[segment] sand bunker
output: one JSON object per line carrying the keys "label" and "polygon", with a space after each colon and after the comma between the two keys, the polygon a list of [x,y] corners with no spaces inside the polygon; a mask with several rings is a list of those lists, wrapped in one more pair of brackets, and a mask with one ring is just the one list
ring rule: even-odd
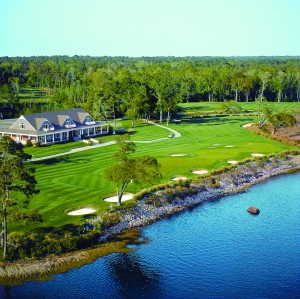
{"label": "sand bunker", "polygon": [[266,156],[264,154],[256,153],[252,153],[251,155],[255,157],[259,157]]}
{"label": "sand bunker", "polygon": [[212,144],[212,146],[220,146],[220,144]]}
{"label": "sand bunker", "polygon": [[[129,200],[133,198],[134,194],[125,194],[122,196],[122,200],[121,200],[122,202],[125,201]],[[114,197],[111,197],[104,199],[106,202],[118,202],[118,197],[116,196],[112,196]]]}
{"label": "sand bunker", "polygon": [[68,213],[68,215],[74,216],[81,215],[85,215],[90,214],[96,212],[96,210],[92,208],[82,208],[84,209],[75,210]]}
{"label": "sand bunker", "polygon": [[170,156],[175,157],[185,156],[188,154],[173,154]]}
{"label": "sand bunker", "polygon": [[224,146],[227,148],[231,148],[235,146],[232,145],[231,145]]}
{"label": "sand bunker", "polygon": [[205,174],[209,172],[208,170],[191,170],[192,173],[197,174]]}
{"label": "sand bunker", "polygon": [[249,123],[244,125],[241,127],[245,128],[249,127],[253,125],[253,123]]}
{"label": "sand bunker", "polygon": [[180,176],[176,176],[172,178],[172,180],[177,181],[182,180],[186,180],[187,178],[188,177]]}
{"label": "sand bunker", "polygon": [[228,160],[227,163],[232,164],[236,164],[239,162],[235,160]]}

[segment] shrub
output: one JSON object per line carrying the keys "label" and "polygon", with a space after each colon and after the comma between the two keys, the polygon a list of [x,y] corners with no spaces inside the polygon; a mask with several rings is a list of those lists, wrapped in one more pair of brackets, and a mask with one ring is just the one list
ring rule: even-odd
{"label": "shrub", "polygon": [[162,206],[161,196],[160,198],[158,195],[154,194],[152,195],[147,199],[145,201],[146,204],[153,205],[156,207],[158,207]]}
{"label": "shrub", "polygon": [[130,202],[132,201],[128,202],[126,201],[120,206],[116,206],[115,205],[114,210],[118,211],[116,210],[132,210],[135,206],[135,202]]}
{"label": "shrub", "polygon": [[109,134],[113,134],[114,130],[112,126],[110,125],[109,124],[108,130]]}
{"label": "shrub", "polygon": [[118,211],[111,211],[104,213],[102,217],[102,221],[101,226],[102,229],[106,229],[111,227],[115,225],[116,224],[121,221],[122,217],[121,213]]}
{"label": "shrub", "polygon": [[26,222],[43,222],[41,215],[41,214],[38,213],[38,211],[34,210],[28,213],[23,215],[23,220]]}
{"label": "shrub", "polygon": [[191,180],[184,180],[186,181],[182,180],[179,180],[178,183],[178,185],[184,187],[189,188],[191,183]]}
{"label": "shrub", "polygon": [[293,168],[286,171],[288,172],[285,173],[289,174],[292,174],[299,171],[299,169],[297,168]]}
{"label": "shrub", "polygon": [[32,147],[33,145],[31,139],[27,139],[25,146],[28,147]]}
{"label": "shrub", "polygon": [[33,145],[36,147],[41,147],[41,143],[42,142],[38,141]]}
{"label": "shrub", "polygon": [[208,187],[213,188],[211,189],[215,189],[219,187],[220,187],[220,183],[215,179],[217,178],[210,177],[209,179],[208,177],[207,183]]}

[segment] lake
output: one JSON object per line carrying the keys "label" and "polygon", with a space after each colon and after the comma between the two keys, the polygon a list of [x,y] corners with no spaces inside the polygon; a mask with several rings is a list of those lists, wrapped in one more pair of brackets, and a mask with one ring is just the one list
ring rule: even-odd
{"label": "lake", "polygon": [[[55,276],[50,280],[43,282],[29,282],[19,286],[0,286],[0,298],[300,298],[300,173],[281,176],[255,186],[244,193],[231,196],[206,204],[155,223],[143,229],[140,236],[148,241],[138,246],[130,246],[134,250],[129,253],[117,253],[100,258],[93,263]],[[257,206],[261,212],[258,216],[251,215],[245,210],[252,205]]]}

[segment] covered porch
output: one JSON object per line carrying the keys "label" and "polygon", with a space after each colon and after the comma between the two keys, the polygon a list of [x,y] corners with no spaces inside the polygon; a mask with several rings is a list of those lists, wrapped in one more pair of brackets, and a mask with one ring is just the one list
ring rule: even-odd
{"label": "covered porch", "polygon": [[102,125],[98,125],[87,127],[75,128],[58,131],[45,131],[41,132],[40,130],[37,134],[28,134],[28,132],[24,133],[4,132],[0,132],[0,136],[8,136],[17,142],[24,144],[30,139],[33,144],[39,142],[42,144],[47,144],[65,142],[69,140],[80,140],[86,138],[93,137],[101,135],[109,134],[109,124]]}

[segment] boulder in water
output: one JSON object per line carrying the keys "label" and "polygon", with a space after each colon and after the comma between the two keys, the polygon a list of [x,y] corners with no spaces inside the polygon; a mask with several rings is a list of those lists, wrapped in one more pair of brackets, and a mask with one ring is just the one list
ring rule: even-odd
{"label": "boulder in water", "polygon": [[252,214],[255,215],[259,214],[260,212],[260,211],[257,207],[253,206],[252,206],[248,208],[247,211]]}

